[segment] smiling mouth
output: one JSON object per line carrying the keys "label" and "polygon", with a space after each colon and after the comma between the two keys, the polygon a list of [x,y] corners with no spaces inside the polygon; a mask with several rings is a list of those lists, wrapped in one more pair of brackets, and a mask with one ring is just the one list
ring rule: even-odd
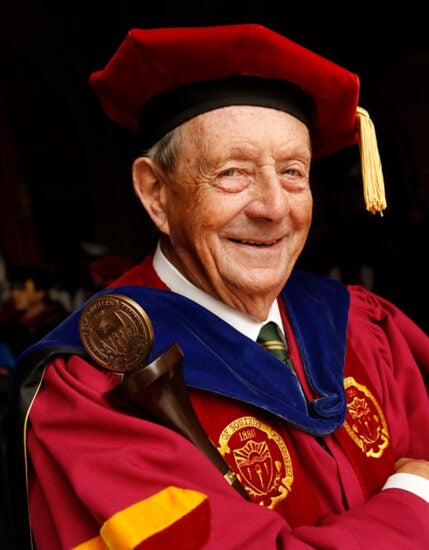
{"label": "smiling mouth", "polygon": [[262,247],[269,247],[274,245],[279,242],[279,239],[274,240],[269,242],[264,242],[249,240],[229,239],[232,241],[237,243],[251,246]]}

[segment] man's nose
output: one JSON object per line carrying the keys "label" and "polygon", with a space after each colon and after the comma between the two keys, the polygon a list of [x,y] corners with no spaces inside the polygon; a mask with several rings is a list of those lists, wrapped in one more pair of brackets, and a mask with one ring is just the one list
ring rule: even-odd
{"label": "man's nose", "polygon": [[252,197],[246,208],[246,213],[249,217],[256,218],[265,218],[275,221],[283,218],[288,214],[290,206],[288,193],[281,183],[280,177],[276,174],[271,173],[269,174],[263,174],[259,175],[254,185]]}

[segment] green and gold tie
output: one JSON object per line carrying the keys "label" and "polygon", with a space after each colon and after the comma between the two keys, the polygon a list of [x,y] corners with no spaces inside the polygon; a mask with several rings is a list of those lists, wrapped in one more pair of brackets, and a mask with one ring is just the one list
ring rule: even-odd
{"label": "green and gold tie", "polygon": [[294,368],[289,355],[289,351],[287,346],[283,340],[278,325],[273,322],[269,322],[261,328],[257,340],[257,342],[288,366],[294,373]]}
{"label": "green and gold tie", "polygon": [[[257,342],[288,366],[291,371],[295,374],[293,364],[290,358],[289,351],[287,344],[283,341],[280,330],[277,324],[273,322],[269,322],[263,326],[258,335]],[[321,446],[330,453],[330,451],[322,437],[315,437]]]}

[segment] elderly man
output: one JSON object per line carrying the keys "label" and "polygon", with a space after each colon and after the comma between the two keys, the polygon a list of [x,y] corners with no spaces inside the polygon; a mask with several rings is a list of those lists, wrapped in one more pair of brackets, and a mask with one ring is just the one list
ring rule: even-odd
{"label": "elderly man", "polygon": [[[357,76],[261,26],[248,24],[223,27],[131,31],[108,65],[90,79],[109,117],[139,132],[145,154],[133,163],[134,191],[160,232],[156,252],[89,301],[64,324],[22,356],[15,386],[27,408],[25,430],[31,534],[38,550],[112,548],[296,549],[427,548],[429,541],[429,405],[421,370],[429,368],[428,337],[392,304],[360,287],[347,288],[336,281],[293,269],[307,238],[312,216],[310,169],[312,158],[361,142],[368,210],[377,211],[385,207],[371,125],[366,112],[357,108],[359,82]],[[179,383],[156,384],[172,372],[181,363],[192,411]]]}

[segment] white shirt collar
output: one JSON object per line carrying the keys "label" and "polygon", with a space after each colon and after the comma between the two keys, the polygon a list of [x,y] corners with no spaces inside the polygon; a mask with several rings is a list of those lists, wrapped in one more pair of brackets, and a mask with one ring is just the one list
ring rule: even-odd
{"label": "white shirt collar", "polygon": [[243,334],[255,341],[262,326],[269,321],[273,321],[277,323],[283,333],[283,327],[279,307],[277,301],[274,301],[270,308],[269,314],[266,320],[262,322],[256,321],[248,316],[233,309],[222,302],[212,297],[205,292],[195,286],[182,275],[169,261],[162,252],[159,242],[154,255],[153,263],[154,269],[159,277],[171,290],[192,300],[221,318]]}

